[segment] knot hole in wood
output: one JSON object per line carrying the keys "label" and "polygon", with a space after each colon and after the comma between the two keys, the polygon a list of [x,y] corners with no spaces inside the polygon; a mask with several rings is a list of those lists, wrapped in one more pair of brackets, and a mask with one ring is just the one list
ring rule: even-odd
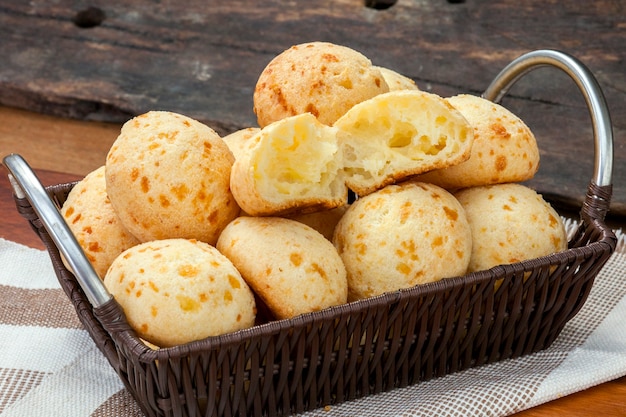
{"label": "knot hole in wood", "polygon": [[89,8],[77,12],[72,20],[75,25],[80,28],[90,28],[99,26],[106,18],[106,14],[102,9],[95,7],[87,7]]}

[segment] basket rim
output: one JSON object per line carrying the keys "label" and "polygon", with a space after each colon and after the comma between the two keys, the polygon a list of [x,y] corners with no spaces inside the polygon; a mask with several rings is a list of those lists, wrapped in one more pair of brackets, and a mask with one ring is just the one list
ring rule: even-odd
{"label": "basket rim", "polygon": [[[509,264],[498,265],[491,268],[412,287],[389,292],[372,297],[326,308],[322,310],[303,314],[292,318],[273,320],[236,331],[209,337],[170,347],[161,347],[154,349],[142,341],[132,329],[123,339],[128,341],[129,345],[137,355],[139,360],[146,363],[193,354],[198,354],[207,350],[224,348],[258,337],[265,337],[286,331],[313,325],[331,317],[341,317],[347,314],[355,314],[373,308],[388,306],[405,298],[418,298],[453,290],[461,286],[493,285],[502,276],[518,275],[530,272],[538,268],[553,265],[565,264],[578,257],[589,257],[603,253],[607,256],[614,251],[617,239],[613,231],[602,220],[593,218],[595,211],[589,221],[584,220],[590,216],[582,216],[576,228],[590,230],[598,234],[598,238],[580,247],[570,247],[563,251],[536,258]],[[55,191],[69,191],[79,180],[47,186],[46,190],[53,195]],[[56,246],[52,244],[52,248],[58,253]],[[80,295],[85,296],[79,286]],[[68,271],[74,281],[76,278]],[[581,213],[586,208],[582,206]],[[41,233],[47,233],[44,229]]]}

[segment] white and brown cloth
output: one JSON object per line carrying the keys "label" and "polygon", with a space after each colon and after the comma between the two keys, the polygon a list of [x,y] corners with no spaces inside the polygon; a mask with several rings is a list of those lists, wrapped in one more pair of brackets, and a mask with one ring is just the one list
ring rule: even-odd
{"label": "white and brown cloth", "polygon": [[[307,412],[303,416],[335,417],[340,416],[505,416],[593,386],[626,375],[626,328],[623,324],[626,316],[626,236],[618,231],[619,241],[617,249],[600,273],[582,310],[570,321],[550,348],[531,355],[471,369],[404,388],[337,405],[330,408]],[[71,416],[142,416],[141,411],[78,320],[72,305],[60,288],[47,253],[5,240],[0,239],[0,376],[0,413],[2,417]]]}

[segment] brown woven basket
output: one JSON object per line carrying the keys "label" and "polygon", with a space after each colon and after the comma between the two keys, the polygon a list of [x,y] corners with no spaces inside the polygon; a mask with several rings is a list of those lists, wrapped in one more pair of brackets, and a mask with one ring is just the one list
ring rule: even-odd
{"label": "brown woven basket", "polygon": [[[596,137],[596,169],[581,210],[581,221],[565,252],[394,292],[286,320],[274,321],[248,329],[175,347],[154,350],[143,344],[129,326],[118,304],[112,300],[94,308],[76,277],[62,263],[58,245],[49,232],[51,227],[42,221],[40,212],[28,197],[16,198],[18,210],[29,221],[48,249],[59,282],[74,305],[79,318],[147,416],[282,416],[314,409],[405,386],[472,367],[532,353],[550,346],[566,324],[584,304],[597,274],[615,249],[616,237],[604,223],[611,195],[612,134],[606,124],[606,108],[597,85],[587,86],[590,75],[568,56],[552,51],[537,51],[519,58],[503,71],[484,95],[496,100],[524,72],[539,65],[555,65],[571,73],[583,91],[591,93],[590,105]],[[46,188],[46,192],[60,208],[74,184],[62,184]],[[594,101],[600,94],[600,108]]]}

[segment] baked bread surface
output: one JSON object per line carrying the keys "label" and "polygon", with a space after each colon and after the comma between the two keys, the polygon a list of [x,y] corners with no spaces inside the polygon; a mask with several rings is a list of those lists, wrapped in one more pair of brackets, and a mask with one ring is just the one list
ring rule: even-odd
{"label": "baked bread surface", "polygon": [[469,272],[484,270],[500,264],[508,264],[544,256],[567,249],[568,240],[565,228],[560,216],[542,196],[530,188],[520,184],[510,183],[473,187],[462,190],[454,194],[465,210],[472,231],[473,241],[472,255],[468,268]]}
{"label": "baked bread surface", "polygon": [[122,224],[111,204],[106,191],[105,167],[101,166],[88,174],[72,188],[61,209],[61,214],[79,243],[98,276],[102,279],[114,259],[125,250],[140,243]]}
{"label": "baked bread surface", "polygon": [[195,240],[179,239],[166,239],[139,244],[125,251],[113,262],[104,279],[104,284],[122,308],[131,326],[140,337],[159,347],[175,346],[207,337],[231,332],[253,326],[255,321],[256,309],[253,293],[232,263],[209,244]]}
{"label": "baked bread surface", "polygon": [[351,205],[339,222],[335,230],[333,241],[346,267],[351,300],[365,298],[396,290],[465,274],[470,260],[472,240],[470,228],[461,205],[449,192],[435,185],[406,180],[402,184],[391,185],[357,200]]}
{"label": "baked bread surface", "polygon": [[215,131],[203,124],[186,116],[170,112],[152,111],[134,118],[124,124],[106,159],[106,182],[107,192],[115,210],[125,227],[142,242],[159,239],[176,238],[197,239],[214,245],[220,232],[231,220],[239,215],[240,210],[230,190],[230,174],[234,158],[228,147]]}
{"label": "baked bread surface", "polygon": [[217,242],[217,248],[232,261],[253,290],[265,303],[277,319],[287,318],[341,304],[347,302],[347,284],[345,267],[334,246],[318,232],[306,225],[294,220],[276,217],[240,217],[227,226]]}
{"label": "baked bread surface", "polygon": [[388,92],[389,88],[382,74],[366,56],[351,48],[331,43],[317,41],[292,46],[272,59],[260,75],[253,96],[254,109],[260,128],[283,118],[307,112],[315,115],[322,123],[330,125],[354,105],[381,93]]}

